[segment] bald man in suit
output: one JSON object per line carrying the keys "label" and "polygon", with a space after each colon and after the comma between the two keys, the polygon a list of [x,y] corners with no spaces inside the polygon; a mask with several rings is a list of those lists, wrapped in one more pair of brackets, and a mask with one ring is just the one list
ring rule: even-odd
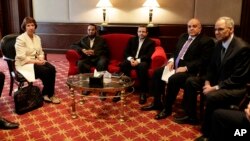
{"label": "bald man in suit", "polygon": [[[172,58],[168,61],[167,65],[170,70],[175,69],[175,73],[170,77],[168,81],[166,95],[164,94],[166,82],[161,80],[164,69],[164,67],[160,68],[155,71],[152,79],[153,83],[152,88],[152,94],[154,97],[154,101],[149,105],[143,107],[140,109],[146,111],[151,110],[160,110],[162,111],[155,116],[157,120],[165,118],[171,115],[172,111],[172,106],[174,103],[178,93],[181,88],[185,88],[185,84],[189,81],[193,81],[192,78],[197,77],[198,73],[201,76],[205,74],[206,70],[206,66],[209,62],[214,45],[214,41],[210,38],[206,36],[201,33],[201,29],[202,29],[200,21],[194,18],[188,21],[187,25],[187,29],[188,33],[185,33],[181,35],[177,43],[176,50],[174,53]],[[184,92],[184,96],[188,94]],[[162,103],[161,97],[163,97],[163,101]]]}

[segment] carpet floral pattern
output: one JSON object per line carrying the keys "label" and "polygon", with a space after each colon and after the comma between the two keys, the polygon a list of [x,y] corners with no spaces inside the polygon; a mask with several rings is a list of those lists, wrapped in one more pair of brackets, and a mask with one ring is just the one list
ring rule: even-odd
{"label": "carpet floral pattern", "polygon": [[[119,122],[121,102],[113,103],[110,97],[106,101],[102,101],[98,98],[85,98],[83,104],[79,104],[80,94],[77,95],[77,111],[78,119],[71,119],[70,110],[71,98],[69,94],[69,90],[66,84],[68,64],[64,55],[53,54],[48,54],[48,61],[55,65],[57,70],[56,83],[56,95],[62,100],[61,104],[56,105],[45,103],[43,107],[22,115],[15,114],[14,109],[14,103],[13,96],[8,96],[9,86],[9,78],[8,69],[5,61],[1,59],[0,62],[0,69],[6,76],[4,89],[0,101],[0,115],[5,118],[11,121],[20,122],[20,128],[12,130],[0,130],[0,141],[78,141],[146,141],[191,141],[200,135],[199,126],[186,125],[180,125],[173,122],[173,118],[171,115],[169,118],[158,121],[154,119],[156,111],[144,112],[140,111],[140,105],[138,103],[138,95],[135,93],[128,96],[125,109],[125,122]],[[42,84],[40,80],[37,80],[34,84],[41,88]],[[152,98],[148,98],[148,103],[152,102]]]}

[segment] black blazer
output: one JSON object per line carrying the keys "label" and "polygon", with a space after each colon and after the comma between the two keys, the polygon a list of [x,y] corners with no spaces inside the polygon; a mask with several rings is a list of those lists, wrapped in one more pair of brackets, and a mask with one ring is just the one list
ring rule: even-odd
{"label": "black blazer", "polygon": [[219,85],[220,88],[230,89],[241,88],[245,87],[246,84],[249,78],[250,62],[250,46],[246,42],[239,38],[234,36],[230,44],[222,61],[221,60],[221,54],[222,42],[218,42],[218,43],[215,48],[214,51],[210,66],[208,71],[207,80],[209,80],[212,85]]}
{"label": "black blazer", "polygon": [[[198,75],[202,76],[206,74],[207,67],[210,61],[214,46],[214,42],[211,38],[201,34],[199,34],[192,42],[190,45],[183,58],[183,60],[180,60],[178,66],[187,66],[188,72],[189,73],[194,75]],[[176,50],[174,53],[174,59],[175,61],[179,54],[183,46],[188,39],[189,35],[186,33],[180,36],[176,46]]]}
{"label": "black blazer", "polygon": [[94,43],[92,49],[94,50],[95,54],[94,56],[89,56],[85,55],[82,51],[82,49],[86,49],[86,50],[90,49],[90,41],[88,37],[89,36],[87,36],[83,38],[78,42],[71,45],[71,48],[77,50],[77,52],[81,55],[81,59],[83,59],[88,58],[93,60],[98,59],[99,59],[100,56],[104,56],[109,57],[109,51],[107,45],[105,41],[102,37],[98,36],[95,37]]}
{"label": "black blazer", "polygon": [[[147,37],[146,37],[141,47],[138,57],[139,58],[141,59],[141,62],[146,62],[150,64],[151,62],[151,57],[155,49],[155,42],[149,38]],[[139,38],[137,37],[132,37],[129,41],[127,46],[125,50],[125,54],[124,55],[125,59],[130,56],[135,58],[139,43]]]}

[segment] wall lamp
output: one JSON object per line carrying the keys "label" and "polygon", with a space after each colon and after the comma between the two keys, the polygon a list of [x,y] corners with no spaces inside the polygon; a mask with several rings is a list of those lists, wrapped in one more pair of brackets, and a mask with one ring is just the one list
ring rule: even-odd
{"label": "wall lamp", "polygon": [[110,7],[113,7],[112,3],[108,0],[99,0],[99,1],[96,6],[97,7],[99,7],[103,9],[103,21],[102,25],[107,25],[108,23],[106,21],[106,9]]}
{"label": "wall lamp", "polygon": [[153,13],[153,9],[157,7],[160,7],[159,2],[158,4],[157,0],[146,0],[144,4],[143,3],[143,7],[148,7],[149,9],[149,22],[147,26],[154,26],[153,22],[152,24]]}

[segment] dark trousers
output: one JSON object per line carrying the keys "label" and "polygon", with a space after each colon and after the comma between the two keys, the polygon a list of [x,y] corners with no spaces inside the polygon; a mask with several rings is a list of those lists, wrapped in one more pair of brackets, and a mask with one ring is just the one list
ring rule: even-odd
{"label": "dark trousers", "polygon": [[196,118],[197,115],[196,114],[197,108],[196,110],[197,104],[197,95],[198,95],[197,91],[198,91],[202,92],[202,88],[204,85],[205,80],[200,77],[194,76],[192,76],[187,78],[184,89],[183,102],[185,112],[188,116],[192,118]]}
{"label": "dark trousers", "polygon": [[0,96],[1,96],[3,89],[5,80],[5,76],[3,72],[0,72]]}
{"label": "dark trousers", "polygon": [[41,79],[42,82],[44,87],[43,86],[42,94],[44,95],[48,95],[48,97],[50,97],[54,95],[55,83],[56,75],[56,71],[55,67],[51,64],[47,62],[43,65],[36,65],[35,63],[34,67],[35,73],[35,77]]}
{"label": "dark trousers", "polygon": [[[229,110],[221,109],[215,110],[212,117],[212,122],[211,133],[209,137],[209,141],[216,141],[229,140],[233,140],[248,141],[250,138],[250,121],[248,121],[246,117],[245,112],[241,111]],[[237,128],[240,133],[241,133],[241,129],[246,129],[247,131],[247,133],[242,136],[239,136],[239,134],[235,134]]]}
{"label": "dark trousers", "polygon": [[221,109],[219,108],[227,109],[231,106],[229,105],[238,105],[243,98],[246,93],[246,88],[241,88],[243,89],[220,89],[207,94],[206,97],[206,105],[204,119],[201,130],[204,135],[208,137],[211,131],[211,127],[212,121],[211,121],[213,113],[216,109]]}
{"label": "dark trousers", "polygon": [[178,94],[180,89],[183,88],[184,88],[187,78],[191,75],[185,72],[182,73],[176,73],[174,74],[170,77],[169,78],[167,86],[166,97],[165,95],[164,101],[165,109],[170,110],[168,111],[172,111],[172,106],[174,103]]}
{"label": "dark trousers", "polygon": [[151,87],[150,92],[154,98],[154,102],[153,104],[158,106],[161,105],[162,105],[162,96],[163,98],[165,94],[165,90],[166,82],[161,80],[162,75],[164,70],[164,67],[162,67],[154,71],[154,73],[152,79],[152,83]]}
{"label": "dark trousers", "polygon": [[136,66],[135,67],[131,66],[131,65],[130,61],[126,60],[120,64],[121,71],[125,74],[125,75],[130,76],[130,73],[132,69],[135,69],[139,80],[140,86],[139,85],[141,92],[143,92],[144,93],[148,91],[148,74],[149,64],[145,62],[142,62],[140,63]]}
{"label": "dark trousers", "polygon": [[108,58],[104,56],[100,56],[97,60],[97,58],[87,58],[79,60],[77,66],[78,64],[78,72],[81,73],[89,73],[92,66],[95,66],[98,72],[99,71],[103,71],[107,70],[109,61],[108,62]]}

